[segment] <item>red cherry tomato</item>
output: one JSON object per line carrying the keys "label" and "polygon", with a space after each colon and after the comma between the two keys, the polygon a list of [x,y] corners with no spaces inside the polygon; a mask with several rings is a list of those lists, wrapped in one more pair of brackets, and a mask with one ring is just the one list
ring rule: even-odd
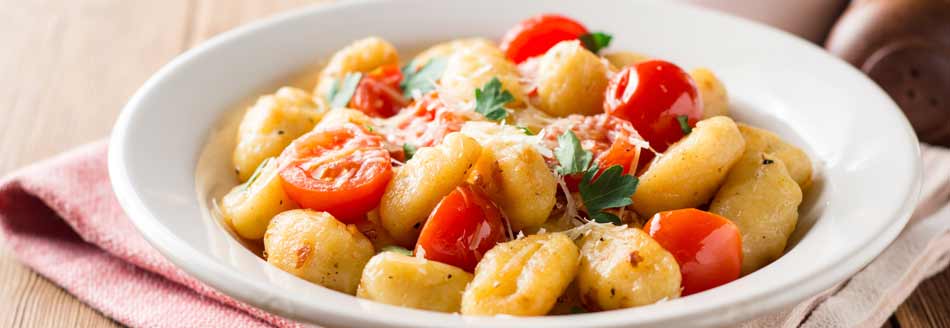
{"label": "red cherry tomato", "polygon": [[741,236],[737,226],[727,219],[712,213],[690,208],[657,213],[643,228],[651,236],[675,257],[680,266],[684,296],[696,293],[725,284],[738,278],[741,272],[742,254]]}
{"label": "red cherry tomato", "polygon": [[543,54],[556,44],[562,41],[576,39],[589,32],[586,27],[574,20],[557,14],[541,14],[525,20],[507,31],[501,42],[501,49],[511,61],[519,63],[529,58]]}
{"label": "red cherry tomato", "polygon": [[288,196],[303,207],[328,212],[341,221],[347,223],[353,223],[361,220],[365,213],[377,206],[384,190],[392,175],[392,166],[389,152],[382,148],[383,137],[371,134],[364,128],[351,123],[340,126],[310,132],[295,140],[279,157],[282,185]]}
{"label": "red cherry tomato", "polygon": [[378,68],[364,75],[360,81],[350,101],[349,106],[353,108],[361,111],[370,116],[387,118],[396,114],[399,110],[407,105],[408,101],[403,97],[400,86],[400,83],[403,77],[399,67],[395,65],[386,65]]}
{"label": "red cherry tomato", "polygon": [[505,228],[500,211],[493,203],[478,190],[469,185],[459,186],[443,198],[433,211],[422,229],[415,250],[416,254],[423,254],[426,259],[442,262],[458,267],[469,272],[473,272],[477,264],[484,254],[498,243],[505,240]]}
{"label": "red cherry tomato", "polygon": [[468,119],[457,112],[449,109],[439,98],[437,92],[430,92],[421,99],[413,103],[406,109],[407,113],[393,118],[398,129],[392,134],[387,136],[391,143],[398,145],[408,143],[416,147],[424,147],[433,146],[441,142],[446,135],[452,132],[460,131],[462,126]]}
{"label": "red cherry tomato", "polygon": [[608,85],[604,104],[605,112],[631,122],[636,129],[650,144],[652,148],[660,152],[665,151],[669,145],[681,139],[684,135],[677,117],[685,115],[690,126],[694,126],[702,118],[703,110],[700,96],[691,77],[677,65],[661,60],[653,60],[626,67],[613,77]]}
{"label": "red cherry tomato", "polygon": [[[633,174],[637,171],[638,159],[645,151],[637,145],[643,143],[641,138],[630,122],[619,118],[604,114],[600,114],[592,116],[572,115],[558,120],[545,128],[544,139],[545,145],[553,149],[558,146],[557,138],[568,129],[575,133],[584,149],[590,151],[595,156],[593,161],[599,168],[599,172],[595,177],[610,167],[616,165],[622,165],[624,174]],[[576,191],[583,174],[576,174],[564,177],[569,190]],[[551,159],[551,165],[558,165],[555,159]]]}

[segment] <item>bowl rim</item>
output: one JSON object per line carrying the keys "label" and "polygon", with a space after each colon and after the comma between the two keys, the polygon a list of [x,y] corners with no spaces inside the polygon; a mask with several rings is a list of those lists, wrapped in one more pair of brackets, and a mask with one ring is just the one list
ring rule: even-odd
{"label": "bowl rim", "polygon": [[[199,252],[161,223],[147,207],[138,190],[134,188],[125,161],[129,129],[134,113],[150,95],[157,84],[179,69],[181,65],[210,50],[248,33],[291,20],[349,7],[357,7],[390,2],[390,0],[356,0],[326,4],[316,4],[256,21],[225,32],[181,54],[165,65],[139,88],[120,112],[111,135],[108,153],[108,170],[113,189],[122,208],[147,242],[180,269],[204,283],[233,298],[264,310],[282,315],[291,319],[303,319],[320,317],[322,321],[344,323],[348,325],[370,324],[381,325],[417,324],[427,326],[437,326],[439,316],[458,316],[393,306],[379,303],[381,307],[426,314],[431,322],[413,322],[395,323],[359,315],[359,311],[312,306],[320,302],[308,302],[310,314],[288,313],[274,307],[270,301],[261,299],[256,291],[270,290],[274,287],[264,282],[246,278],[234,269],[215,261],[211,257]],[[905,118],[895,123],[913,145],[911,151],[915,156],[911,168],[912,181],[900,207],[886,215],[893,224],[886,226],[869,244],[846,255],[844,260],[826,271],[816,270],[798,283],[790,282],[775,289],[785,289],[782,293],[768,295],[768,291],[751,291],[744,300],[755,303],[761,313],[778,310],[817,294],[845,280],[870,262],[896,238],[910,219],[920,192],[922,166],[917,136]],[[715,306],[688,309],[674,315],[660,313],[641,323],[647,325],[682,319],[705,325],[718,325],[733,319],[720,319]],[[544,317],[495,319],[482,317],[464,317],[471,325],[532,326],[542,324],[554,326],[572,326],[577,323],[570,320],[556,320],[563,317]],[[765,30],[814,50],[824,51],[815,45],[767,25],[711,10],[680,3],[663,3],[662,6],[675,6],[682,10],[699,11]],[[616,315],[620,310],[574,315],[573,318],[588,318],[601,324],[616,325],[626,324]],[[861,73],[842,60],[833,58],[849,69]],[[236,282],[248,288],[238,289],[232,288]],[[742,312],[741,319],[749,319],[752,315]],[[878,92],[886,95],[883,90],[876,86]],[[890,106],[899,111],[892,100]],[[180,254],[193,254],[186,257]]]}

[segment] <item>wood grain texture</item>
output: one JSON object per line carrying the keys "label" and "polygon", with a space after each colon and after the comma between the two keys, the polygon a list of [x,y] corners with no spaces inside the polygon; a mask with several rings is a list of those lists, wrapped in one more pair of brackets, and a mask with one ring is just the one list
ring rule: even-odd
{"label": "wood grain texture", "polygon": [[[0,40],[4,40],[4,50],[0,53],[0,174],[10,173],[14,169],[89,141],[106,137],[117,114],[128,98],[152,73],[179,53],[219,33],[248,22],[279,12],[322,1],[296,0],[269,1],[261,0],[174,0],[152,1],[104,0],[34,0],[30,1],[0,0]],[[6,248],[0,248],[0,327],[113,327],[119,325],[81,302],[44,278],[20,264]],[[950,327],[950,270],[926,281],[883,327]]]}

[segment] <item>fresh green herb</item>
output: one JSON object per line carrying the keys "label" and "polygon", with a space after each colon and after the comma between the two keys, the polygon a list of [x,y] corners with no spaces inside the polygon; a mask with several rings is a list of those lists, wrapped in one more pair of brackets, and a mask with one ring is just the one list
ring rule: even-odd
{"label": "fresh green herb", "polygon": [[638,180],[635,176],[624,174],[622,166],[618,165],[613,165],[601,173],[599,177],[593,179],[594,175],[599,171],[595,164],[584,176],[578,188],[588,213],[597,213],[604,209],[624,207],[632,204],[631,196],[635,191],[638,184]]}
{"label": "fresh green herb", "polygon": [[522,131],[525,135],[532,136],[536,134],[529,129],[529,128],[522,126],[518,126],[517,128]]}
{"label": "fresh green herb", "polygon": [[410,144],[406,143],[404,143],[402,147],[404,152],[405,158],[406,161],[410,160],[415,154],[417,150],[418,149],[414,146]]}
{"label": "fresh green herb", "polygon": [[374,132],[375,130],[375,128],[373,126],[369,125],[365,125],[365,127],[368,131],[369,132]]}
{"label": "fresh green herb", "polygon": [[613,214],[606,212],[600,211],[602,212],[596,212],[590,215],[590,219],[596,222],[601,223],[611,223],[615,225],[619,225],[623,224],[622,220],[617,216]]}
{"label": "fresh green herb", "polygon": [[555,157],[558,161],[559,165],[557,168],[557,172],[562,175],[567,175],[584,172],[586,171],[592,159],[592,153],[582,148],[579,140],[573,131],[569,130],[558,136],[558,146],[554,151]]}
{"label": "fresh green herb", "polygon": [[359,83],[362,78],[362,74],[357,72],[358,73],[348,73],[343,79],[332,84],[328,92],[328,100],[333,108],[345,108],[350,101]]}
{"label": "fresh green herb", "polygon": [[244,188],[245,190],[254,184],[254,183],[262,173],[264,169],[269,163],[269,162],[274,158],[270,157],[260,163],[246,183],[244,184]]}
{"label": "fresh green herb", "polygon": [[382,251],[385,252],[389,251],[390,252],[394,252],[402,254],[409,256],[412,256],[412,252],[409,250],[405,248],[398,246],[393,245],[389,245],[382,248]]}
{"label": "fresh green herb", "polygon": [[692,132],[692,128],[688,123],[688,116],[686,115],[678,115],[676,118],[684,135],[688,135]]}
{"label": "fresh green herb", "polygon": [[482,114],[488,119],[494,121],[498,121],[504,119],[508,113],[503,106],[514,99],[513,95],[508,91],[504,89],[500,81],[497,77],[493,77],[492,80],[487,83],[480,89],[475,89],[475,94],[476,106],[475,111]]}
{"label": "fresh green herb", "polygon": [[416,90],[420,94],[424,94],[436,88],[435,83],[441,76],[447,65],[447,59],[440,57],[432,59],[423,66],[417,71],[413,71],[414,61],[403,67],[402,71],[404,78],[400,85],[403,90],[405,97],[410,98]]}
{"label": "fresh green herb", "polygon": [[613,37],[609,34],[601,32],[591,32],[593,33],[588,33],[581,36],[579,38],[583,45],[592,52],[596,54],[602,49],[607,47],[610,43]]}
{"label": "fresh green herb", "polygon": [[570,312],[573,314],[587,313],[587,311],[585,309],[578,306],[573,306],[570,308]]}

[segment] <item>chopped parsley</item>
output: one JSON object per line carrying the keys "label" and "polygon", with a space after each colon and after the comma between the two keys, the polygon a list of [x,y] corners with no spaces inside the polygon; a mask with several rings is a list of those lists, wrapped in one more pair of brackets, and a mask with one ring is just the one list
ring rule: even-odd
{"label": "chopped parsley", "polygon": [[415,154],[417,150],[418,149],[414,146],[410,144],[406,143],[404,143],[402,147],[406,161],[410,160]]}
{"label": "chopped parsley", "polygon": [[362,77],[362,73],[349,73],[341,80],[336,81],[333,83],[328,91],[328,99],[332,108],[345,108],[350,101]]}
{"label": "chopped parsley", "polygon": [[612,35],[606,33],[600,32],[591,32],[583,35],[579,37],[580,42],[581,41],[585,48],[596,54],[602,49],[607,47],[610,43],[612,39]]}
{"label": "chopped parsley", "polygon": [[508,91],[504,89],[501,82],[497,77],[494,77],[481,88],[475,90],[475,111],[483,115],[488,119],[494,121],[499,121],[503,119],[507,116],[507,112],[503,106],[514,99],[513,95]]}
{"label": "chopped parsley", "polygon": [[602,211],[606,209],[624,207],[632,204],[631,197],[636,190],[639,181],[635,176],[624,174],[622,165],[614,165],[601,172],[597,164],[592,163],[592,153],[582,148],[579,140],[573,132],[569,130],[558,137],[558,146],[554,152],[559,164],[557,172],[562,175],[583,173],[583,177],[578,187],[582,200],[591,220],[602,223],[622,224],[621,219],[615,215]]}
{"label": "chopped parsley", "polygon": [[676,118],[680,126],[680,128],[684,135],[689,135],[692,131],[692,127],[689,125],[688,120],[688,116],[686,115],[678,115]]}
{"label": "chopped parsley", "polygon": [[254,182],[259,178],[259,177],[264,169],[269,163],[273,158],[274,157],[269,157],[260,163],[248,180],[244,185],[245,190],[255,183]]}
{"label": "chopped parsley", "polygon": [[384,252],[394,252],[409,256],[412,256],[412,252],[409,250],[405,248],[398,246],[393,245],[389,245],[382,248],[383,253]]}
{"label": "chopped parsley", "polygon": [[424,94],[436,88],[435,83],[441,76],[447,65],[447,59],[440,57],[432,59],[416,71],[413,68],[415,62],[411,62],[402,68],[402,73],[404,78],[400,85],[406,98],[411,98],[414,93]]}

